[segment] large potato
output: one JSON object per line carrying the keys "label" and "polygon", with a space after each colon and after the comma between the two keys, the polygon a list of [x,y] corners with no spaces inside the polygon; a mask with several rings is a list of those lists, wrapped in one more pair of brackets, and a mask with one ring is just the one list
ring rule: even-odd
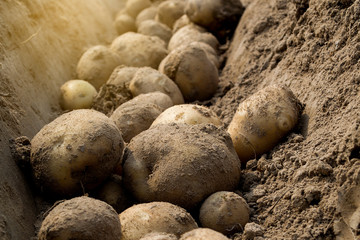
{"label": "large potato", "polygon": [[67,196],[82,193],[82,189],[86,191],[96,187],[109,176],[118,162],[122,160],[124,144],[121,133],[112,120],[101,113],[93,110],[74,110],[74,111],[64,114],[42,128],[34,137],[31,142],[31,163],[34,180],[42,191],[58,196]]}
{"label": "large potato", "polygon": [[92,84],[97,90],[107,81],[113,70],[116,66],[120,65],[121,61],[118,55],[113,51],[105,46],[99,45],[88,49],[81,57],[78,63],[76,70],[78,79],[85,80]]}
{"label": "large potato", "polygon": [[192,230],[182,235],[179,240],[231,240],[219,232],[218,232],[208,228],[199,228]]}
{"label": "large potato", "polygon": [[115,38],[111,45],[111,49],[117,53],[121,59],[123,64],[127,66],[140,67],[148,66],[157,69],[160,62],[165,58],[168,53],[164,41],[159,38],[155,36],[149,36],[138,33],[129,32],[118,36],[120,37]]}
{"label": "large potato", "polygon": [[178,86],[169,78],[165,75],[154,69],[147,67],[143,67],[138,70],[134,75],[134,76],[130,82],[129,88],[133,96],[137,96],[141,94],[158,91],[162,92],[170,96],[174,104],[184,104],[184,99],[180,90]]}
{"label": "large potato", "polygon": [[97,94],[97,92],[95,88],[89,82],[82,80],[69,80],[62,85],[60,89],[61,91],[61,97],[60,102],[61,106],[64,110],[85,109],[89,108],[92,106],[93,100]]}
{"label": "large potato", "polygon": [[240,162],[233,147],[230,137],[225,130],[210,124],[191,125],[174,123],[172,124],[160,124],[141,133],[132,139],[127,148],[124,166],[124,178],[125,184],[137,199],[144,202],[153,201],[166,201],[189,209],[193,208],[209,195],[215,192],[234,189],[238,184],[240,176]]}
{"label": "large potato", "polygon": [[221,126],[222,122],[214,112],[208,108],[203,106],[192,104],[181,104],[183,105],[178,105],[171,107],[167,109],[158,116],[152,124],[151,127],[155,126],[159,124],[178,123],[184,123],[193,125],[196,124],[209,123],[213,124],[217,126]]}
{"label": "large potato", "polygon": [[119,216],[121,224],[122,236],[122,240],[137,240],[149,233],[156,232],[162,232],[176,235],[177,237],[186,232],[197,228],[196,222],[186,210],[178,206],[165,202],[153,202],[149,203],[144,203],[132,206],[121,213]]}
{"label": "large potato", "polygon": [[233,234],[239,232],[244,229],[245,225],[249,220],[250,209],[245,200],[237,194],[233,192],[221,191],[215,193],[211,195],[205,200],[200,209],[200,215],[199,217],[201,224],[203,227],[212,229],[227,235]]}
{"label": "large potato", "polygon": [[228,128],[228,131],[231,137],[240,160],[245,163],[246,161],[262,154],[272,149],[278,142],[284,136],[297,124],[301,109],[301,105],[299,101],[294,95],[290,89],[284,86],[279,86],[273,85],[265,88],[256,93],[245,100],[240,104]]}
{"label": "large potato", "polygon": [[71,239],[84,240],[95,239],[120,240],[121,236],[121,227],[118,215],[112,207],[104,202],[91,198],[83,196],[64,201],[57,205],[51,210],[42,223],[41,227],[38,234],[38,240],[60,240]]}
{"label": "large potato", "polygon": [[181,91],[185,101],[190,102],[197,100],[206,100],[212,97],[217,89],[219,81],[218,70],[211,60],[209,59],[208,54],[202,47],[194,45],[186,45],[177,48],[169,53],[167,57],[163,59],[159,67],[159,71],[165,74],[177,84]]}

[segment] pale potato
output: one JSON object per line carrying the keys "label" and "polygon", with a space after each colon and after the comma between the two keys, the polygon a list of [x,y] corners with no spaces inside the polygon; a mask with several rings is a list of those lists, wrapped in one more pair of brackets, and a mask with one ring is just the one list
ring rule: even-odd
{"label": "pale potato", "polygon": [[129,88],[130,81],[131,81],[136,72],[139,68],[137,67],[131,67],[123,65],[120,65],[114,69],[107,82],[105,83],[108,84],[119,86],[124,86],[127,88]]}
{"label": "pale potato", "polygon": [[91,108],[94,99],[97,94],[96,89],[89,82],[82,80],[69,80],[62,85],[60,89],[61,91],[61,97],[60,102],[61,106],[64,110],[85,109]]}
{"label": "pale potato", "polygon": [[121,237],[121,227],[118,215],[114,209],[109,205],[102,201],[83,196],[64,201],[55,206],[44,219],[38,234],[38,240],[53,240],[72,239],[83,240],[96,239],[119,240]]}
{"label": "pale potato", "polygon": [[135,21],[137,28],[143,21],[150,20],[155,20],[155,19],[157,12],[157,7],[155,6],[151,6],[141,11],[136,18],[136,21]]}
{"label": "pale potato", "polygon": [[43,127],[34,137],[31,141],[31,157],[30,161],[35,182],[42,192],[51,194],[51,197],[76,195],[95,188],[103,182],[112,172],[117,164],[122,161],[124,142],[122,138],[121,133],[112,120],[101,113],[93,110],[88,110],[82,109],[69,112],[62,115]]}
{"label": "pale potato", "polygon": [[175,236],[177,235],[166,233],[153,232],[148,234],[147,234],[139,240],[178,240],[178,237]]}
{"label": "pale potato", "polygon": [[114,23],[118,35],[121,35],[127,32],[136,32],[137,30],[135,23],[135,19],[133,17],[126,13],[124,13],[117,16]]}
{"label": "pale potato", "polygon": [[185,14],[178,19],[176,21],[173,26],[173,30],[172,28],[173,34],[177,32],[177,31],[183,27],[188,25],[192,23],[191,22],[187,15]]}
{"label": "pale potato", "polygon": [[157,69],[162,59],[166,57],[168,53],[165,42],[159,38],[155,36],[149,36],[138,33],[129,32],[118,36],[120,37],[115,38],[111,45],[111,49],[118,54],[122,61],[122,64],[127,66],[140,67],[148,66]]}
{"label": "pale potato", "polygon": [[167,202],[152,202],[150,203],[144,203],[132,206],[121,213],[119,216],[121,224],[122,236],[122,240],[137,240],[149,233],[158,232],[173,234],[179,237],[181,234],[194,229],[198,227],[195,221],[185,209]]}
{"label": "pale potato", "polygon": [[202,226],[206,228],[209,228],[222,233],[226,235],[230,235],[235,233],[240,232],[244,229],[245,225],[249,221],[250,209],[248,205],[245,200],[240,196],[233,192],[221,191],[213,194],[208,197],[201,206],[199,218]]}
{"label": "pale potato", "polygon": [[92,84],[97,90],[101,87],[101,85],[105,84],[111,74],[113,70],[116,66],[120,65],[121,61],[119,56],[113,51],[105,46],[99,45],[90,48],[82,55],[78,63],[76,70],[78,79],[85,80]]}
{"label": "pale potato", "polygon": [[132,99],[125,105],[137,102],[138,103],[151,103],[157,105],[163,109],[167,109],[173,106],[174,105],[172,99],[167,94],[157,91],[155,92],[153,92],[141,94],[137,96]]}
{"label": "pale potato", "polygon": [[193,125],[196,124],[209,123],[213,124],[217,126],[221,126],[223,124],[219,118],[213,111],[206,107],[198,105],[192,104],[184,104],[180,105],[177,105],[169,108],[160,114],[155,120],[150,127],[153,127],[159,124],[178,123],[184,123]]}
{"label": "pale potato", "polygon": [[208,228],[199,228],[192,230],[182,235],[179,240],[231,240],[219,232],[218,232]]}
{"label": "pale potato", "polygon": [[282,86],[272,85],[261,90],[249,97],[240,104],[228,128],[228,131],[231,137],[240,160],[244,163],[250,159],[257,157],[273,148],[279,141],[283,137],[297,124],[302,108],[300,102],[289,88]]}
{"label": "pale potato", "polygon": [[139,13],[143,10],[151,6],[151,4],[152,4],[150,0],[127,0],[126,4],[125,9],[128,14],[134,18],[136,18]]}
{"label": "pale potato", "polygon": [[165,74],[177,84],[186,102],[191,102],[197,100],[203,101],[211,98],[217,89],[219,81],[218,71],[216,67],[209,58],[207,52],[201,47],[194,45],[189,45],[185,46],[179,47],[169,53],[169,55],[160,63],[159,70],[160,72]]}
{"label": "pale potato", "polygon": [[172,32],[170,28],[166,25],[154,20],[147,20],[141,22],[138,27],[138,33],[145,34],[143,35],[155,36],[159,37],[161,39],[167,44],[172,36]]}
{"label": "pale potato", "polygon": [[174,24],[177,19],[181,17],[184,13],[185,4],[186,2],[182,0],[168,0],[159,4],[157,14],[155,19],[165,24],[170,28],[172,29]]}
{"label": "pale potato", "polygon": [[165,75],[154,69],[147,67],[143,67],[138,70],[130,82],[129,88],[133,96],[137,96],[140,94],[158,91],[162,92],[169,95],[175,105],[184,103],[184,99],[180,90],[176,84],[170,79]]}

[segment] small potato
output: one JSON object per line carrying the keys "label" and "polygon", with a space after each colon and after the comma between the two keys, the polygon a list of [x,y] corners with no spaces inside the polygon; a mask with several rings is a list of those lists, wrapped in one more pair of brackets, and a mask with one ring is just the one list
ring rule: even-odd
{"label": "small potato", "polygon": [[254,158],[272,149],[278,142],[284,136],[296,125],[302,108],[300,103],[289,88],[282,86],[273,85],[265,88],[256,93],[245,100],[240,104],[228,128],[228,131],[231,137],[240,160],[245,163],[250,159]]}
{"label": "small potato", "polygon": [[170,79],[165,75],[154,69],[148,67],[144,67],[139,69],[135,74],[133,78],[130,83],[129,88],[133,96],[136,96],[140,94],[158,91],[162,92],[170,96],[174,104],[183,104],[184,100],[181,92],[177,85]]}
{"label": "small potato", "polygon": [[166,124],[175,122],[176,123],[184,123],[192,125],[205,123],[209,123],[213,124],[217,126],[221,126],[222,122],[215,113],[208,108],[201,106],[193,104],[184,104],[182,105],[177,105],[169,108],[159,115],[152,124],[151,127],[155,126],[159,124]]}
{"label": "small potato", "polygon": [[188,0],[186,3],[185,12],[186,14],[192,22],[201,26],[213,33],[219,38],[225,38],[228,34],[228,33],[233,31],[237,25],[240,18],[244,10],[241,1],[237,0]]}
{"label": "small potato", "polygon": [[94,86],[97,90],[107,81],[113,70],[117,66],[121,63],[119,56],[113,51],[105,46],[98,45],[88,49],[81,57],[78,63],[76,71],[78,79],[86,80]]}
{"label": "small potato", "polygon": [[231,240],[219,232],[218,232],[208,228],[199,228],[192,230],[182,235],[179,240]]}
{"label": "small potato", "polygon": [[173,234],[178,237],[182,234],[198,227],[195,221],[185,209],[167,202],[152,202],[150,203],[144,203],[132,206],[121,213],[119,216],[121,224],[122,236],[122,240],[137,240],[149,233],[155,232],[159,232]]}
{"label": "small potato", "polygon": [[150,0],[127,0],[126,4],[125,9],[128,14],[134,18],[136,18],[139,13],[143,10],[151,6],[151,4],[152,4]]}
{"label": "small potato", "polygon": [[192,125],[171,123],[173,124],[159,124],[141,133],[132,139],[127,148],[123,172],[125,185],[138,200],[143,202],[158,201],[164,201],[172,203],[188,209],[193,209],[208,196],[214,192],[221,191],[229,191],[234,189],[238,184],[240,177],[240,162],[233,147],[230,137],[223,128],[218,128],[211,124],[206,124]]}
{"label": "small potato", "polygon": [[156,16],[156,20],[165,24],[170,28],[172,29],[174,24],[177,19],[181,17],[184,13],[185,3],[185,1],[179,0],[168,0],[159,4],[158,9],[157,15]]}
{"label": "small potato", "polygon": [[31,141],[31,165],[35,182],[40,189],[46,193],[50,193],[55,196],[68,196],[81,193],[85,191],[93,189],[102,183],[112,172],[117,164],[122,161],[122,157],[124,146],[124,142],[121,136],[121,133],[112,120],[101,113],[93,110],[88,110],[82,109],[69,112],[62,115],[43,127],[34,137]]}
{"label": "small potato", "polygon": [[222,233],[226,235],[230,235],[240,231],[244,229],[245,225],[249,220],[250,209],[245,200],[237,194],[233,192],[221,191],[222,192],[217,192],[211,195],[205,200],[200,209],[200,222],[203,227],[212,229]]}
{"label": "small potato", "polygon": [[44,219],[38,234],[38,240],[48,240],[75,239],[79,240],[98,239],[119,240],[121,235],[121,227],[118,215],[112,207],[104,202],[91,198],[83,196],[64,201],[55,206]]}
{"label": "small potato", "polygon": [[163,109],[167,109],[173,106],[174,105],[172,99],[167,94],[157,91],[156,92],[152,92],[144,94],[141,94],[135,97],[130,101],[126,104],[133,103],[151,103],[157,105]]}
{"label": "small potato", "polygon": [[139,240],[178,240],[178,237],[175,236],[177,235],[166,233],[153,232],[148,234],[147,234]]}
{"label": "small potato", "polygon": [[108,84],[120,86],[125,85],[128,89],[130,82],[138,69],[140,68],[136,67],[130,67],[122,65],[121,65],[117,67],[116,67],[110,76],[107,82],[106,83]]}
{"label": "small potato", "polygon": [[159,71],[167,76],[175,82],[181,91],[185,101],[190,102],[197,100],[203,101],[211,98],[217,89],[219,81],[218,71],[216,67],[209,58],[207,53],[202,47],[191,45],[190,45],[177,48],[171,52],[169,54],[166,58],[164,58],[159,67]]}
{"label": "small potato", "polygon": [[191,22],[187,15],[185,13],[183,16],[176,20],[176,21],[173,26],[173,33],[174,35],[177,31],[183,27],[188,25],[192,23]]}
{"label": "small potato", "polygon": [[127,32],[136,32],[137,30],[135,23],[135,19],[129,15],[125,13],[124,13],[117,16],[114,23],[115,25],[116,30],[119,36]]}
{"label": "small potato", "polygon": [[61,89],[61,98],[60,103],[62,108],[65,110],[84,109],[91,108],[93,100],[97,93],[96,89],[88,82],[83,80],[69,80],[61,86],[60,91]]}
{"label": "small potato", "polygon": [[131,100],[121,105],[114,111],[110,117],[115,123],[120,130],[123,138],[125,142],[129,142],[130,140],[141,132],[149,128],[154,120],[157,118],[164,109],[161,108],[157,105],[149,103],[143,103],[135,102]]}
{"label": "small potato", "polygon": [[136,21],[135,21],[137,28],[143,21],[150,20],[155,20],[155,19],[157,12],[157,7],[153,6],[151,6],[141,11],[136,18]]}
{"label": "small potato", "polygon": [[138,33],[145,34],[143,35],[155,36],[159,37],[161,39],[167,44],[172,36],[172,32],[170,28],[166,25],[154,20],[148,20],[141,22],[139,26],[138,27]]}
{"label": "small potato", "polygon": [[111,45],[111,49],[117,53],[122,60],[122,64],[127,66],[140,67],[148,66],[157,69],[159,65],[163,58],[167,56],[168,52],[166,48],[165,42],[159,38],[154,36],[148,36],[138,33],[128,32],[118,37],[113,41]]}
{"label": "small potato", "polygon": [[211,46],[214,50],[218,50],[219,43],[217,39],[210,33],[206,32],[205,29],[202,28],[198,26],[191,24],[190,24],[183,27],[176,32],[171,38],[168,45],[168,49],[170,52],[176,48],[180,46],[183,46],[188,45],[192,42],[203,42]]}

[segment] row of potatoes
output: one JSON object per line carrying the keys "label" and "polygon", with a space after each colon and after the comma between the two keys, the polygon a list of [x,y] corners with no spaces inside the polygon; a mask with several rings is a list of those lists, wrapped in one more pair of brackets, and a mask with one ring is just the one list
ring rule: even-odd
{"label": "row of potatoes", "polygon": [[[189,103],[210,99],[217,90],[219,80],[218,69],[220,65],[218,53],[219,41],[223,41],[236,25],[244,9],[239,0],[127,0],[126,7],[116,16],[115,25],[119,35],[110,46],[96,46],[87,50],[80,59],[77,68],[78,80],[70,80],[61,87],[61,105],[66,112],[42,128],[31,141],[31,152],[30,163],[34,182],[45,196],[53,200],[68,199],[54,206],[45,218],[38,233],[38,239],[78,239],[167,240],[192,240],[227,239],[231,235],[242,231],[249,220],[250,210],[245,200],[234,191],[238,185],[241,173],[241,164],[269,150],[296,125],[301,111],[301,105],[292,92],[286,86],[269,86],[241,103],[227,130],[215,113],[206,107]],[[118,106],[106,115],[91,108],[98,90],[110,85],[126,89],[132,98]],[[199,212],[197,217],[200,227],[189,212]],[[91,197],[86,196],[71,198],[88,192]]]}

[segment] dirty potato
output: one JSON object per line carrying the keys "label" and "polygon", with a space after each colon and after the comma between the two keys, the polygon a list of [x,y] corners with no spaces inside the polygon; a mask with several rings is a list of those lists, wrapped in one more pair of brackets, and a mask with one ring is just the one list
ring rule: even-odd
{"label": "dirty potato", "polygon": [[185,1],[179,0],[168,0],[163,2],[158,5],[158,10],[155,19],[165,24],[170,28],[172,29],[173,25],[177,19],[181,17],[184,13],[185,3]]}
{"label": "dirty potato", "polygon": [[136,32],[137,30],[135,23],[135,19],[133,17],[126,13],[122,13],[117,16],[114,23],[118,35],[121,35],[127,32]]}
{"label": "dirty potato", "polygon": [[172,99],[167,94],[157,91],[156,92],[152,92],[138,95],[132,99],[131,98],[130,104],[131,102],[136,103],[150,103],[158,105],[160,107],[165,110],[173,106],[174,105]]}
{"label": "dirty potato", "polygon": [[155,36],[159,37],[161,39],[167,44],[172,36],[172,32],[170,28],[166,25],[154,20],[147,20],[142,22],[141,22],[138,27],[138,33],[145,34],[143,35]]}
{"label": "dirty potato", "polygon": [[193,230],[192,230],[182,235],[179,240],[222,240],[231,240],[222,234],[214,230],[207,228],[198,228]]}
{"label": "dirty potato", "polygon": [[177,235],[166,233],[153,232],[148,234],[147,234],[139,240],[178,240],[178,237],[175,236]]}

